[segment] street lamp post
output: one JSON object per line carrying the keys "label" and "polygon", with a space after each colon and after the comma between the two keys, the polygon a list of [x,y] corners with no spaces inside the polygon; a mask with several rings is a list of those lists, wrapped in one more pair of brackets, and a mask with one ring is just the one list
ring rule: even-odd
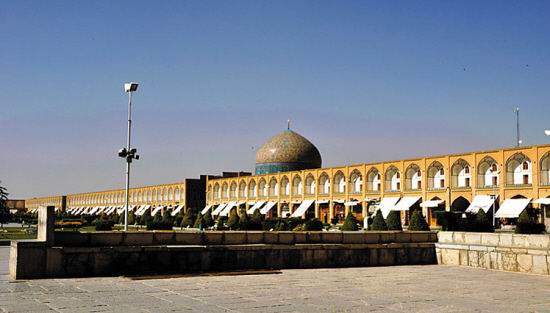
{"label": "street lamp post", "polygon": [[125,194],[124,227],[124,231],[128,231],[128,224],[129,202],[130,171],[130,165],[133,159],[139,160],[139,155],[137,155],[137,149],[131,149],[131,117],[132,95],[133,92],[137,91],[138,83],[131,82],[124,84],[124,88],[128,95],[128,110],[127,147],[119,150],[118,156],[126,159],[126,183]]}
{"label": "street lamp post", "polygon": [[520,109],[518,106],[514,111],[515,114],[516,112],[516,144],[518,148],[520,146],[522,142],[520,138],[520,130],[519,117],[519,113]]}

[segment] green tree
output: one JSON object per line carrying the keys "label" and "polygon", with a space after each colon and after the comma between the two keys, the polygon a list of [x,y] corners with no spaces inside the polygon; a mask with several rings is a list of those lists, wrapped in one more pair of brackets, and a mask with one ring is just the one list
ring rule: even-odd
{"label": "green tree", "polygon": [[196,228],[202,229],[204,226],[204,220],[203,215],[199,212],[196,219],[193,227]]}
{"label": "green tree", "polygon": [[179,211],[174,220],[174,226],[179,227],[181,225],[184,215],[184,211],[182,210]]}
{"label": "green tree", "polygon": [[344,223],[341,229],[341,230],[346,231],[355,231],[359,229],[358,222],[358,221],[355,217],[351,211],[347,214]]}
{"label": "green tree", "polygon": [[172,224],[173,222],[173,218],[170,211],[169,210],[165,210],[162,216],[162,223],[167,224]]}
{"label": "green tree", "polygon": [[206,227],[210,227],[214,226],[214,219],[213,219],[211,214],[211,210],[209,209],[203,216],[204,222],[204,226]]}
{"label": "green tree", "polygon": [[515,232],[521,234],[538,234],[543,233],[545,229],[545,225],[537,223],[532,213],[529,209],[525,209],[520,215],[517,221],[517,226],[516,224]]}
{"label": "green tree", "polygon": [[193,227],[195,220],[195,215],[192,209],[188,208],[185,213],[180,226],[183,228],[189,227]]}
{"label": "green tree", "polygon": [[249,225],[249,229],[252,230],[262,230],[262,224],[264,219],[262,214],[261,214],[259,209],[256,209],[253,213],[250,219]]}
{"label": "green tree", "polygon": [[388,229],[387,225],[383,217],[381,210],[377,210],[377,211],[373,220],[371,228],[374,231],[383,231]]}
{"label": "green tree", "polygon": [[412,215],[409,225],[408,230],[411,231],[429,231],[430,229],[428,224],[427,223],[425,218],[420,210],[415,210]]}
{"label": "green tree", "polygon": [[141,225],[145,225],[145,226],[149,224],[152,220],[152,218],[150,210],[146,210],[141,217]]}
{"label": "green tree", "polygon": [[479,232],[494,232],[494,227],[493,227],[491,219],[486,212],[482,209],[480,209],[476,215],[472,231]]}
{"label": "green tree", "polygon": [[4,224],[10,221],[11,217],[11,215],[7,206],[8,195],[7,190],[6,188],[0,185],[0,226],[2,229]]}
{"label": "green tree", "polygon": [[227,227],[231,230],[237,230],[239,227],[239,216],[236,209],[232,209],[229,216],[227,223]]}
{"label": "green tree", "polygon": [[386,220],[386,225],[387,223],[388,230],[397,230],[402,231],[402,227],[401,220],[400,211],[395,211],[391,210]]}
{"label": "green tree", "polygon": [[244,230],[249,230],[250,226],[250,219],[247,214],[246,211],[242,211],[240,216],[239,219],[239,229]]}
{"label": "green tree", "polygon": [[155,223],[159,223],[163,220],[162,219],[161,211],[160,210],[156,212],[153,218],[152,222]]}

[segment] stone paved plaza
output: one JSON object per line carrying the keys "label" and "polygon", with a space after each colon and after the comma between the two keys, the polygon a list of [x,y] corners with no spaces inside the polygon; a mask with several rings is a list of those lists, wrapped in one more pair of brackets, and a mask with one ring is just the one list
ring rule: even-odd
{"label": "stone paved plaza", "polygon": [[411,266],[364,268],[295,270],[285,270],[279,273],[268,273],[252,275],[233,275],[190,276],[150,279],[144,278],[136,279],[122,278],[54,279],[14,282],[8,281],[8,247],[0,247],[1,264],[0,307],[4,312],[230,312],[479,312],[550,312],[550,277],[493,271],[460,267],[436,266]]}

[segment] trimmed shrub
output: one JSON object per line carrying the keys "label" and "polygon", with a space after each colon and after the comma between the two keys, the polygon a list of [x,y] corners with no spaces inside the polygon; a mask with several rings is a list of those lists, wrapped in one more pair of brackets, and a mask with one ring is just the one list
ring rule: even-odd
{"label": "trimmed shrub", "polygon": [[323,230],[323,225],[322,221],[316,218],[314,218],[307,220],[303,225],[303,230],[306,231],[319,231]]}
{"label": "trimmed shrub", "polygon": [[214,219],[213,219],[211,214],[211,210],[208,210],[203,216],[204,223],[204,227],[210,227],[214,226]]}
{"label": "trimmed shrub", "polygon": [[470,226],[470,231],[477,232],[494,232],[494,228],[492,224],[492,222],[489,215],[482,209],[480,209],[476,215],[471,228]]}
{"label": "trimmed shrub", "polygon": [[253,213],[250,219],[248,229],[251,230],[262,230],[263,215],[261,214],[259,209],[256,209]]}
{"label": "trimmed shrub", "polygon": [[165,210],[164,214],[162,216],[162,222],[164,223],[168,223],[172,224],[174,219],[171,215],[171,211]]}
{"label": "trimmed shrub", "polygon": [[358,221],[355,217],[351,211],[350,211],[346,217],[343,225],[341,229],[343,231],[355,231],[359,229],[358,222]]}
{"label": "trimmed shrub", "polygon": [[545,230],[545,225],[536,222],[534,217],[530,213],[528,209],[525,209],[520,215],[517,221],[517,224],[515,229],[515,233],[520,234],[542,234]]}
{"label": "trimmed shrub", "polygon": [[401,222],[401,216],[400,211],[395,211],[391,210],[386,220],[386,225],[387,223],[388,230],[394,230],[401,231],[403,230]]}
{"label": "trimmed shrub", "polygon": [[226,230],[227,228],[226,224],[227,220],[227,217],[225,217],[219,216],[216,223],[216,230]]}
{"label": "trimmed shrub", "polygon": [[240,222],[239,216],[236,209],[234,208],[233,208],[230,213],[229,216],[227,223],[227,227],[231,230],[237,230],[239,227],[239,220]]}
{"label": "trimmed shrub", "polygon": [[246,212],[242,211],[240,216],[239,219],[239,229],[242,230],[250,230],[250,220]]}
{"label": "trimmed shrub", "polygon": [[181,225],[184,215],[184,213],[182,209],[176,216],[174,220],[174,226],[179,227]]}
{"label": "trimmed shrub", "polygon": [[419,210],[415,210],[412,215],[409,225],[408,230],[411,231],[429,231],[430,229],[421,211]]}
{"label": "trimmed shrub", "polygon": [[202,229],[204,226],[204,220],[203,215],[199,212],[196,219],[193,227],[196,228]]}
{"label": "trimmed shrub", "polygon": [[371,230],[376,231],[383,231],[388,229],[387,225],[383,217],[381,210],[377,210],[377,211],[373,220],[371,228]]}
{"label": "trimmed shrub", "polygon": [[188,208],[184,215],[180,225],[182,228],[193,227],[195,220],[195,218],[193,210],[189,209]]}
{"label": "trimmed shrub", "polygon": [[300,217],[292,217],[286,219],[288,223],[288,230],[291,230],[304,223],[304,220]]}
{"label": "trimmed shrub", "polygon": [[274,230],[277,223],[277,219],[267,219],[262,222],[262,230],[268,231],[273,229]]}
{"label": "trimmed shrub", "polygon": [[156,212],[152,220],[153,223],[158,223],[162,221],[162,217],[161,212],[160,210]]}
{"label": "trimmed shrub", "polygon": [[110,231],[113,229],[114,223],[112,220],[104,219],[96,219],[93,224],[94,224],[96,232],[97,231]]}

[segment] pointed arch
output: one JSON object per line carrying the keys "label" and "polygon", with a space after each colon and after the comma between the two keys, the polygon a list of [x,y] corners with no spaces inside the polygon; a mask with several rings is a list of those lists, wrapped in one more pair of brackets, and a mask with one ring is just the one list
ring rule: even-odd
{"label": "pointed arch", "polygon": [[348,189],[350,193],[357,194],[362,193],[363,187],[363,181],[362,175],[360,171],[356,169],[355,169],[351,172],[350,176],[349,185],[349,189]]}
{"label": "pointed arch", "polygon": [[509,185],[530,185],[532,182],[532,163],[530,159],[523,153],[519,152],[511,156],[506,162],[506,168],[507,178],[506,183]]}
{"label": "pointed arch", "polygon": [[433,190],[441,189],[445,189],[446,185],[445,170],[443,166],[440,162],[436,161],[433,161],[428,168],[428,189]]}
{"label": "pointed arch", "polygon": [[379,171],[376,167],[371,167],[367,173],[367,190],[370,191],[381,191],[381,175]]}
{"label": "pointed arch", "polygon": [[467,188],[471,187],[471,167],[469,163],[463,159],[459,159],[454,162],[451,168],[451,186],[461,188]]}
{"label": "pointed arch", "polygon": [[405,171],[405,190],[418,190],[422,189],[422,173],[420,168],[417,164],[413,163],[409,165]]}
{"label": "pointed arch", "polygon": [[397,191],[401,190],[401,176],[400,172],[396,166],[392,165],[391,165],[386,169],[385,176],[385,190],[388,191]]}

